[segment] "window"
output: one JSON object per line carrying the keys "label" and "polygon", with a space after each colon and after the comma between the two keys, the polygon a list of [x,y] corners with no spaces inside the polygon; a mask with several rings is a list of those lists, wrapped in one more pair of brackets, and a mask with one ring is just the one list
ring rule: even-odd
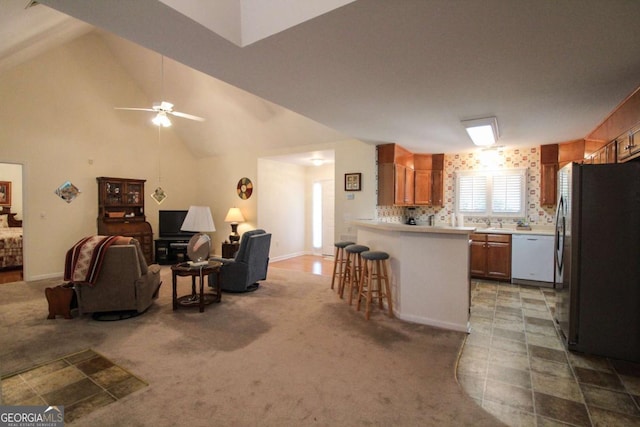
{"label": "window", "polygon": [[471,215],[502,216],[525,216],[526,182],[526,169],[506,169],[498,171],[461,171],[456,174],[456,212]]}

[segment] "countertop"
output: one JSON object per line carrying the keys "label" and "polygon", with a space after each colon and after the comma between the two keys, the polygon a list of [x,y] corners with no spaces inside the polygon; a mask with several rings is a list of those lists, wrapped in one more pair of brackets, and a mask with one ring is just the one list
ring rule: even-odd
{"label": "countertop", "polygon": [[437,225],[431,226],[424,224],[410,225],[399,223],[393,223],[370,220],[360,220],[352,222],[356,226],[361,226],[383,230],[422,233],[459,234],[481,233],[502,234],[550,235],[554,235],[554,226],[532,226],[532,230],[518,230],[514,228],[506,227],[477,227],[473,226],[457,227]]}

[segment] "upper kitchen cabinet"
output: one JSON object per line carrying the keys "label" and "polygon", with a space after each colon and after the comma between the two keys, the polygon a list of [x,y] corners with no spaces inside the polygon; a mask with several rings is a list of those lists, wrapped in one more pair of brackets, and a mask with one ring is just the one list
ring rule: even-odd
{"label": "upper kitchen cabinet", "polygon": [[614,140],[617,150],[617,158],[619,162],[625,162],[636,158],[640,156],[640,126],[639,126],[621,135]]}
{"label": "upper kitchen cabinet", "polygon": [[576,162],[580,163],[584,162],[585,154],[585,140],[583,139],[574,141],[558,144],[558,162],[560,168],[571,162]]}
{"label": "upper kitchen cabinet", "polygon": [[556,178],[559,165],[558,162],[559,144],[550,144],[541,146],[541,180],[540,203],[543,206],[551,206],[556,204]]}
{"label": "upper kitchen cabinet", "polygon": [[415,154],[414,160],[415,176],[415,205],[443,206],[444,192],[444,154]]}
{"label": "upper kitchen cabinet", "polygon": [[378,164],[378,205],[414,206],[418,205],[443,206],[444,196],[444,154],[415,154],[396,144],[386,144],[377,146]]}
{"label": "upper kitchen cabinet", "polygon": [[378,205],[387,206],[393,205],[406,206],[414,204],[414,154],[396,144],[385,144],[377,146],[378,172]]}

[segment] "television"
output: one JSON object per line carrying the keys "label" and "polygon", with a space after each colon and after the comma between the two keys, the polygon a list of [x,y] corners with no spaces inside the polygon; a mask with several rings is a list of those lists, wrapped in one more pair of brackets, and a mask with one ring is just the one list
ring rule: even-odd
{"label": "television", "polygon": [[180,229],[188,211],[186,210],[159,210],[159,234],[160,238],[185,239],[190,239],[196,232],[183,231]]}

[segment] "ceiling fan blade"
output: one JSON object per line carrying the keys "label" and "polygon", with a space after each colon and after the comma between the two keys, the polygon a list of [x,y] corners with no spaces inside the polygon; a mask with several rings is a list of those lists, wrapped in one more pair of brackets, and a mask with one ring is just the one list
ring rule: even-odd
{"label": "ceiling fan blade", "polygon": [[205,121],[205,119],[200,117],[189,114],[176,111],[169,111],[168,113],[178,117],[199,121]]}
{"label": "ceiling fan blade", "polygon": [[153,109],[143,108],[137,108],[119,107],[114,107],[114,109],[120,110],[124,110],[141,111],[145,111],[154,112],[154,110]]}

